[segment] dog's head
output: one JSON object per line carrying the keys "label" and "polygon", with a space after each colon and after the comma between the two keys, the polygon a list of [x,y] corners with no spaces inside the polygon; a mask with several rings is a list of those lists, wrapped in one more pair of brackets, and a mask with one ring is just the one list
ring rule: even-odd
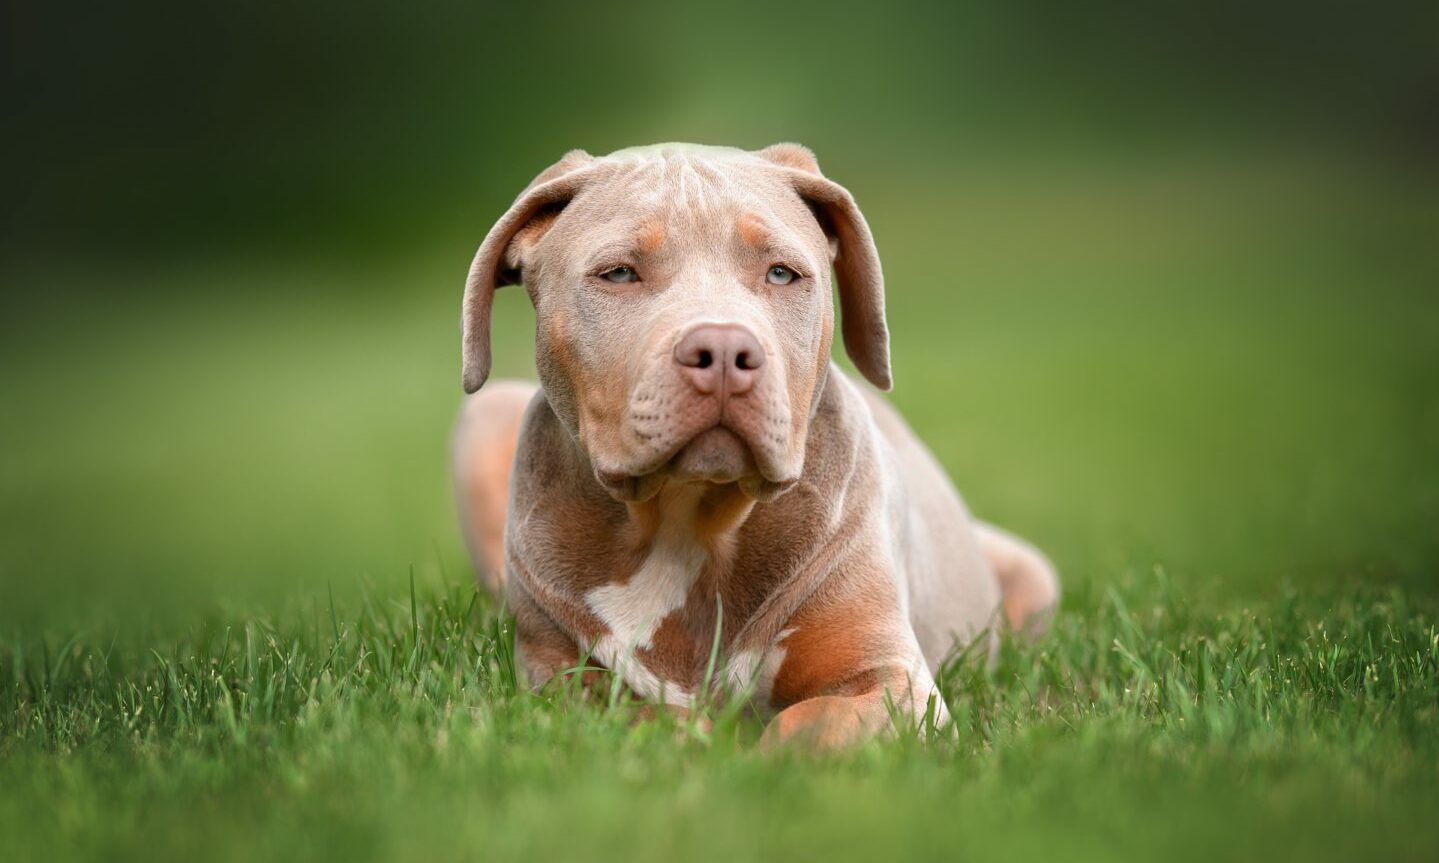
{"label": "dog's head", "polygon": [[482,387],[490,368],[490,309],[495,288],[523,282],[537,311],[536,356],[541,383],[555,412],[587,453],[600,482],[617,498],[636,501],[652,495],[668,479],[738,484],[752,497],[771,497],[800,478],[810,420],[827,374],[833,327],[831,272],[837,280],[845,345],[855,365],[875,386],[889,388],[890,372],[880,264],[868,227],[848,191],[822,176],[812,153],[800,146],[782,143],[757,152],[689,145],[666,145],[624,150],[599,158],[575,150],[538,176],[486,236],[470,269],[463,306],[464,386],[469,393]]}

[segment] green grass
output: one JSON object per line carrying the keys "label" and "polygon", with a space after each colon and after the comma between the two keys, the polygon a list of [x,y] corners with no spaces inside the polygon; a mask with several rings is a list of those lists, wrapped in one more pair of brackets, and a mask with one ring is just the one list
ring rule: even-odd
{"label": "green grass", "polygon": [[[829,759],[756,753],[757,720],[724,710],[711,732],[665,720],[632,724],[630,705],[516,690],[505,621],[475,592],[453,520],[444,448],[458,393],[457,291],[469,249],[378,268],[220,261],[167,268],[33,267],[8,274],[16,298],[0,326],[0,859],[853,859],[1015,857],[1054,859],[1439,858],[1439,453],[1439,261],[1425,241],[1439,231],[1439,198],[1431,184],[1287,163],[1223,168],[1163,165],[1036,177],[983,165],[948,177],[894,178],[890,197],[857,188],[886,256],[898,386],[894,396],[980,513],[1035,538],[1060,564],[1067,596],[1053,633],[1037,645],[1006,644],[995,668],[956,664],[942,678],[955,725],[927,744],[903,737]],[[506,291],[497,314],[497,372],[527,374],[531,318],[521,292]]]}
{"label": "green grass", "polygon": [[[942,683],[956,723],[936,741],[899,740],[824,762],[753,752],[759,723],[728,710],[709,731],[665,721],[631,725],[629,705],[595,704],[564,688],[542,696],[516,691],[508,631],[462,587],[417,602],[291,611],[278,623],[262,618],[196,625],[156,647],[73,638],[62,644],[5,645],[3,687],[5,758],[0,765],[0,823],[23,859],[118,855],[234,859],[308,856],[501,858],[540,851],[548,858],[710,859],[1012,853],[1067,857],[1260,855],[1432,859],[1439,845],[1432,823],[1439,758],[1439,630],[1396,594],[1359,594],[1331,608],[1288,595],[1264,615],[1238,610],[1214,615],[1189,606],[1160,580],[1082,598],[1043,646],[1007,649],[995,669],[954,666]],[[1149,596],[1132,608],[1121,594]]]}

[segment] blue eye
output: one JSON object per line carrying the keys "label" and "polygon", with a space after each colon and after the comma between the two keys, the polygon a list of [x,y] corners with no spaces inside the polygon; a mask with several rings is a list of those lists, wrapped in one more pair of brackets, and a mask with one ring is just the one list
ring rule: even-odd
{"label": "blue eye", "polygon": [[631,267],[621,266],[609,270],[601,274],[601,277],[610,282],[615,283],[629,283],[639,281],[637,274]]}
{"label": "blue eye", "polygon": [[767,276],[767,280],[770,284],[779,285],[788,285],[798,277],[797,273],[788,267],[781,265],[774,265],[768,271]]}

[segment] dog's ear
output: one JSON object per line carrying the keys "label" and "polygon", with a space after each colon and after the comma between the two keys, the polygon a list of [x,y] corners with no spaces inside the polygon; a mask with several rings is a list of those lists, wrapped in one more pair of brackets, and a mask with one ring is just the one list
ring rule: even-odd
{"label": "dog's ear", "polygon": [[842,333],[846,350],[858,370],[875,386],[888,391],[892,385],[887,324],[885,319],[883,276],[877,250],[866,221],[848,190],[824,177],[812,152],[801,145],[781,143],[759,151],[757,155],[781,167],[791,185],[810,207],[830,240],[834,255],[833,263],[840,301]]}
{"label": "dog's ear", "polygon": [[586,181],[596,159],[582,150],[573,150],[537,176],[491,229],[478,249],[468,274],[462,307],[463,386],[467,393],[474,393],[485,383],[491,368],[490,323],[494,291],[500,286],[519,283],[523,277],[523,269],[534,246],[552,225],[560,209],[573,198]]}

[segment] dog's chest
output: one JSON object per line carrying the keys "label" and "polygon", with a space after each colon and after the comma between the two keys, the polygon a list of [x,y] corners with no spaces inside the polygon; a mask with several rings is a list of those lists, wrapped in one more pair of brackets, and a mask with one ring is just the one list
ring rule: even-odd
{"label": "dog's chest", "polygon": [[[713,586],[713,561],[708,550],[685,531],[660,532],[640,566],[626,581],[593,588],[584,594],[585,605],[607,628],[596,638],[580,640],[593,657],[620,676],[638,697],[689,707],[705,678],[717,637],[743,629],[743,612],[722,603],[707,588]],[[718,654],[708,690],[746,698],[763,711],[768,709],[771,688],[785,656],[784,640],[792,631],[784,629],[771,640],[742,647],[732,644],[733,655]]]}
{"label": "dog's chest", "polygon": [[660,699],[673,703],[687,703],[695,682],[695,613],[709,604],[694,596],[697,584],[711,558],[707,550],[683,524],[666,522],[656,534],[640,566],[626,580],[591,589],[583,596],[586,605],[607,629],[589,646],[594,657],[616,672],[642,697]]}

